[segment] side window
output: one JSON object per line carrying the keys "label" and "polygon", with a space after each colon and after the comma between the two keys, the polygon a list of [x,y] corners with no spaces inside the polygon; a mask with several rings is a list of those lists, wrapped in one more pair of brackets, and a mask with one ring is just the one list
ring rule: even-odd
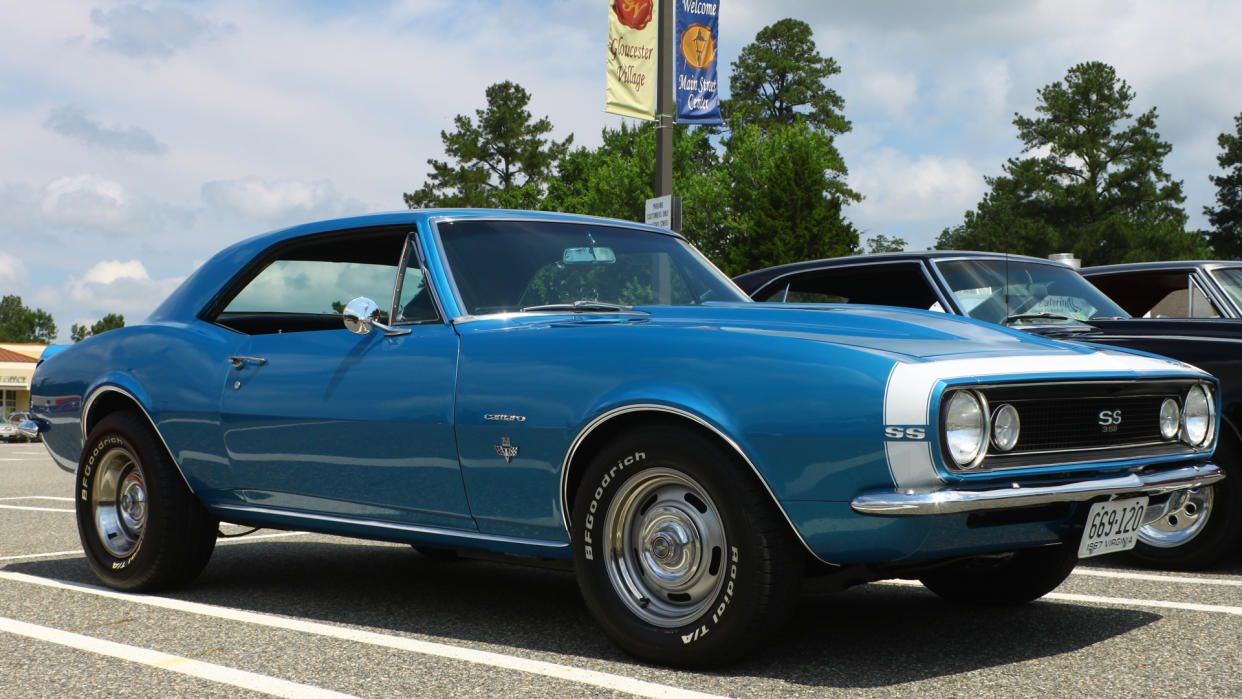
{"label": "side window", "polygon": [[1219,317],[1220,313],[1188,272],[1175,270],[1132,274],[1116,274],[1091,277],[1091,282],[1133,316],[1152,318],[1210,318]]}
{"label": "side window", "polygon": [[939,300],[917,262],[881,264],[850,266],[819,271],[791,280],[785,300],[789,302],[816,302],[885,305],[925,309],[932,308]]}
{"label": "side window", "polygon": [[281,246],[271,260],[227,301],[214,319],[216,323],[245,334],[263,334],[344,329],[341,317],[345,304],[361,295],[373,299],[382,310],[380,320],[387,322],[403,248],[408,231],[383,230],[379,231],[344,231],[300,240]]}
{"label": "side window", "polygon": [[435,321],[439,318],[419,257],[415,239],[411,239],[401,277],[401,287],[396,306],[395,322],[420,322]]}

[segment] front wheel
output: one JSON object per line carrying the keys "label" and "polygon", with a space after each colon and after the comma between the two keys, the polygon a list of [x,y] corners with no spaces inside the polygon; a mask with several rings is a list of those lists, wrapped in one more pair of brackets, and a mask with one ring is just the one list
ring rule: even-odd
{"label": "front wheel", "polygon": [[1222,435],[1213,461],[1226,473],[1226,479],[1210,486],[1171,493],[1160,509],[1157,518],[1140,528],[1137,543],[1130,556],[1144,564],[1163,569],[1192,570],[1210,567],[1226,556],[1237,551],[1242,540],[1242,482],[1242,450],[1232,436]]}
{"label": "front wheel", "polygon": [[1070,575],[1078,560],[1077,552],[1072,546],[1060,545],[1019,551],[998,559],[974,559],[957,562],[928,572],[919,578],[923,585],[944,599],[959,603],[994,605],[1008,605],[1025,603],[1043,596],[1057,587]]}
{"label": "front wheel", "polygon": [[610,637],[622,648],[643,659],[667,665],[697,667],[726,663],[739,657],[781,624],[795,601],[803,564],[803,551],[767,494],[731,453],[698,434],[664,428],[650,428],[619,438],[601,451],[588,467],[575,501],[573,532],[575,567],[585,603]]}
{"label": "front wheel", "polygon": [[123,411],[105,416],[90,434],[77,470],[76,511],[80,540],[91,568],[100,580],[112,588],[135,591],[173,587],[190,581],[202,571],[214,548],[218,524],[189,490],[153,428],[139,415]]}

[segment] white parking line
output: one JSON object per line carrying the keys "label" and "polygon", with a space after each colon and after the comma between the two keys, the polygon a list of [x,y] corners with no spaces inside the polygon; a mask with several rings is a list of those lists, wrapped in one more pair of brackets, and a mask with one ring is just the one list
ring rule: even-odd
{"label": "white parking line", "polygon": [[614,674],[492,652],[339,626],[162,597],[122,593],[98,587],[22,574],[0,571],[0,579],[96,595],[164,609],[287,630],[416,653],[527,673],[646,697],[699,698],[716,696],[671,686],[654,683]]}
{"label": "white parking line", "polygon": [[0,616],[0,631],[71,648],[170,671],[244,689],[292,699],[303,697],[340,698],[353,696],[312,686],[160,652],[6,618]]}
{"label": "white parking line", "polygon": [[[264,539],[311,535],[311,532],[282,532],[267,534],[253,534],[242,537],[219,539],[216,546],[246,543],[250,541]],[[71,555],[80,555],[84,552],[80,548],[75,550],[32,554],[0,556],[0,562],[7,561],[13,561],[42,558],[48,558]]]}
{"label": "white parking line", "polygon": [[74,498],[70,497],[48,496],[13,496],[0,498],[0,501],[27,500],[49,500],[65,502],[73,502]]}
{"label": "white parking line", "polygon": [[27,511],[55,512],[64,513],[73,513],[76,511],[72,509],[54,508],[49,508],[28,506],[6,505],[0,505],[0,509],[18,510]]}
{"label": "white parking line", "polygon": [[1139,573],[1094,569],[1088,569],[1076,568],[1072,574],[1078,575],[1124,579],[1189,584],[1197,584],[1242,587],[1242,580],[1229,580],[1209,578],[1196,578],[1183,576]]}
{"label": "white parking line", "polygon": [[[1242,606],[1217,605],[1131,598],[1123,598],[1051,592],[1038,599],[1096,603],[1110,606],[1129,607],[1133,606],[1172,609],[1177,609],[1242,616]],[[911,580],[885,580],[873,584],[919,587],[923,586],[920,582]],[[0,572],[0,576],[6,575]]]}

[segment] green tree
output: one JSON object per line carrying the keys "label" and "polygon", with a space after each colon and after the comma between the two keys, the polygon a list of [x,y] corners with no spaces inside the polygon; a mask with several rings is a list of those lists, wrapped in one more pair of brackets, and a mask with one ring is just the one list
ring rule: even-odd
{"label": "green tree", "polygon": [[723,259],[717,260],[726,272],[732,275],[776,264],[850,254],[858,251],[858,232],[842,215],[843,206],[862,198],[844,183],[845,165],[833,143],[832,136],[803,122],[766,131],[755,125],[735,126],[727,142],[724,166],[730,176],[727,191],[729,217],[723,228],[723,238],[710,248],[723,251]]}
{"label": "green tree", "polygon": [[813,127],[834,134],[841,134],[850,130],[850,123],[841,115],[845,101],[834,91],[825,86],[824,81],[842,70],[833,58],[820,56],[808,24],[799,20],[787,18],[761,29],[753,42],[744,47],[732,67],[730,78],[731,98],[722,103],[723,114],[731,123],[758,124],[766,128],[777,125],[791,125],[798,119],[804,120]]}
{"label": "green tree", "polygon": [[[561,161],[557,177],[549,184],[547,195],[539,207],[543,209],[642,221],[645,215],[645,201],[654,196],[654,177],[656,138],[655,124],[647,121],[633,128],[623,122],[618,129],[604,128],[601,145],[596,149],[580,148],[572,151]],[[722,225],[724,202],[720,159],[710,139],[710,130],[682,125],[674,128],[673,151],[674,194],[682,197],[684,214],[681,233],[711,256],[710,243],[721,236],[713,233]]]}
{"label": "green tree", "polygon": [[1204,207],[1204,212],[1213,228],[1207,235],[1214,257],[1221,259],[1242,259],[1242,113],[1235,118],[1235,130],[1233,134],[1223,133],[1218,136],[1218,142],[1221,152],[1217,157],[1217,162],[1224,171],[1224,175],[1208,177],[1217,188],[1216,200],[1218,207]]}
{"label": "green tree", "polygon": [[0,341],[19,343],[44,343],[49,344],[55,341],[57,329],[52,316],[41,309],[30,309],[23,304],[20,296],[8,295],[0,299]]}
{"label": "green tree", "polygon": [[1054,252],[1073,252],[1087,265],[1158,258],[1200,256],[1205,250],[1201,235],[1185,231],[1186,215],[1180,206],[1184,199],[1180,181],[1173,181],[1162,165],[1172,146],[1158,137],[1155,107],[1135,118],[1129,110],[1135,94],[1107,63],[1089,62],[1073,66],[1064,79],[1040,89],[1035,119],[1016,114],[1014,122],[1027,157],[1007,161],[1002,176],[985,178],[990,190],[960,226],[942,231],[937,248],[993,250],[1044,256]]}
{"label": "green tree", "polygon": [[545,137],[554,128],[546,117],[534,122],[527,108],[531,96],[518,84],[506,80],[486,88],[487,107],[476,111],[477,123],[466,115],[456,115],[454,122],[457,129],[451,133],[441,131],[441,140],[452,163],[433,159],[427,161],[433,171],[420,190],[403,195],[409,208],[445,207],[478,207],[535,208],[543,195],[548,181],[572,142],[572,134],[559,143]]}
{"label": "green tree", "polygon": [[101,334],[106,331],[124,327],[125,323],[123,315],[113,313],[109,313],[99,320],[90,326],[75,324],[71,325],[71,340],[76,343],[88,337]]}
{"label": "green tree", "polygon": [[866,240],[864,248],[866,253],[873,254],[891,252],[901,252],[905,250],[908,244],[905,239],[898,237],[890,237],[882,234],[878,234]]}

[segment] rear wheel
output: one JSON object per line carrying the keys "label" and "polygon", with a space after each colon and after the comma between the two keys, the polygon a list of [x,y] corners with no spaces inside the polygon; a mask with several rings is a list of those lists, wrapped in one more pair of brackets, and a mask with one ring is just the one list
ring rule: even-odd
{"label": "rear wheel", "polygon": [[1159,517],[1139,529],[1138,542],[1130,556],[1145,564],[1159,568],[1190,570],[1210,567],[1226,556],[1237,551],[1242,540],[1242,464],[1242,451],[1234,437],[1223,435],[1213,460],[1226,474],[1226,479],[1210,486],[1171,493],[1161,510]]}
{"label": "rear wheel", "polygon": [[78,467],[76,508],[79,536],[88,561],[95,574],[108,586],[124,590],[149,590],[177,586],[192,580],[202,571],[214,548],[218,523],[191,493],[158,437],[145,419],[129,411],[107,415],[92,431]]}
{"label": "rear wheel", "polygon": [[1041,597],[1056,588],[1069,576],[1078,561],[1077,550],[1067,545],[1062,545],[1019,551],[999,559],[974,559],[958,562],[929,572],[919,578],[923,585],[946,600],[961,603],[1001,605],[1025,603]]}
{"label": "rear wheel", "polygon": [[732,454],[698,434],[666,428],[650,428],[618,438],[600,452],[587,469],[575,501],[573,535],[576,574],[587,606],[614,642],[636,656],[661,664],[697,667],[720,664],[736,659],[782,623],[796,599],[804,554],[768,495]]}

